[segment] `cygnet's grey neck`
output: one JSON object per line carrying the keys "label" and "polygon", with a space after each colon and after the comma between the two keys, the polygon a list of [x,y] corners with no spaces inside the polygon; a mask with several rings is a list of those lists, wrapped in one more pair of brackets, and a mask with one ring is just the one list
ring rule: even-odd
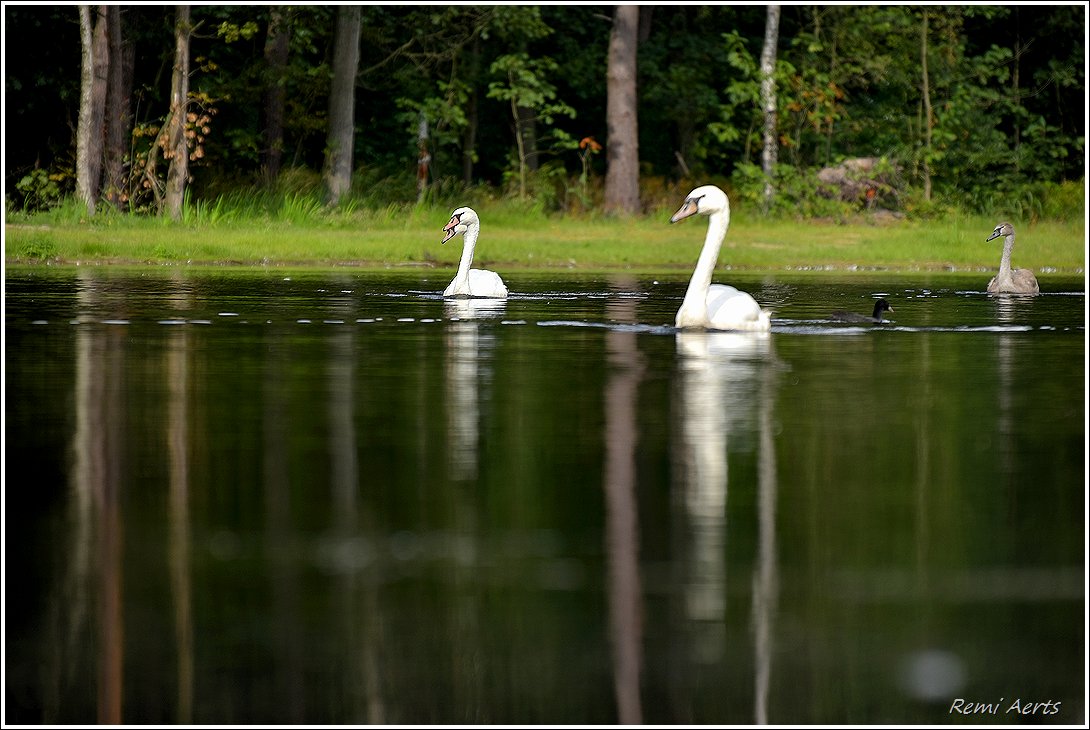
{"label": "cygnet's grey neck", "polygon": [[1013,232],[1006,235],[1000,266],[997,278],[1001,281],[1011,280],[1011,260],[1015,236]]}

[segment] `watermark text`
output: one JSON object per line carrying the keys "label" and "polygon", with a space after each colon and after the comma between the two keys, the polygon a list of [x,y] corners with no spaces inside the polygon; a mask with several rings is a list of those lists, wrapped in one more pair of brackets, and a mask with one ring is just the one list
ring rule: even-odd
{"label": "watermark text", "polygon": [[948,714],[978,715],[1054,715],[1059,713],[1061,708],[1061,702],[1052,700],[1042,701],[1034,701],[1017,698],[1009,702],[1005,698],[1001,698],[996,702],[984,702],[968,700],[963,698],[956,698],[951,703]]}

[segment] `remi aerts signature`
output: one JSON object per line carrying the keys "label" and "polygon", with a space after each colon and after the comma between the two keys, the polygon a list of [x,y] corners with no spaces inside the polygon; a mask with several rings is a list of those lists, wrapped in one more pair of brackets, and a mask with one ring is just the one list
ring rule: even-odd
{"label": "remi aerts signature", "polygon": [[1045,701],[1034,701],[1017,698],[1008,702],[1005,697],[996,702],[987,703],[957,698],[951,702],[948,714],[981,715],[1052,715],[1059,714],[1062,702],[1049,700]]}

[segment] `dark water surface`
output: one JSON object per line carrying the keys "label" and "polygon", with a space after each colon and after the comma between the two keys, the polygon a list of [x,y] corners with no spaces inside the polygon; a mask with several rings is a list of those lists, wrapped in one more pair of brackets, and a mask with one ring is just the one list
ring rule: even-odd
{"label": "dark water surface", "polygon": [[[1085,723],[1086,347],[1084,282],[1045,280],[1039,298],[988,297],[985,275],[731,277],[775,313],[772,335],[678,332],[671,327],[686,277],[510,274],[506,303],[444,301],[439,295],[450,276],[434,272],[124,271],[94,269],[8,270],[5,282],[5,712],[12,723],[884,723]],[[838,308],[867,313],[879,295],[895,307],[886,326],[845,325],[827,319]],[[961,715],[969,703],[994,703],[994,713]]]}

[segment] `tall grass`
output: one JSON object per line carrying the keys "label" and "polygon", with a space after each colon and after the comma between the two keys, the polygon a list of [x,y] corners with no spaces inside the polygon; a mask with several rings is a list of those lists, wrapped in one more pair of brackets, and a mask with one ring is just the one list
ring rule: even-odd
{"label": "tall grass", "polygon": [[324,206],[320,198],[314,194],[297,193],[284,196],[276,213],[276,220],[280,222],[299,225],[313,223],[321,218]]}

